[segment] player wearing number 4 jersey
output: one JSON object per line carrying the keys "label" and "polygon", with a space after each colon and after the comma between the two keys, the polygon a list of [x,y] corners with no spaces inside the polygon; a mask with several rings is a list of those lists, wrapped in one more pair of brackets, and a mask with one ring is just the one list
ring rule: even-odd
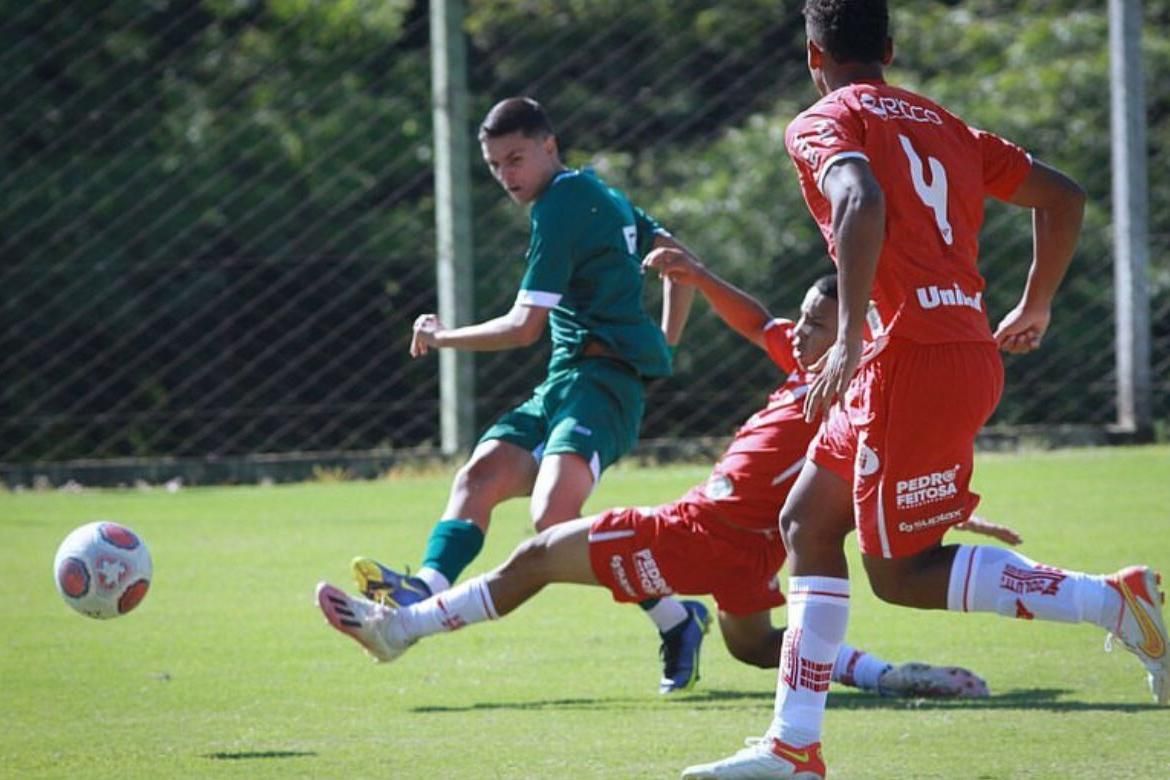
{"label": "player wearing number 4 jersey", "polygon": [[[885,84],[883,73],[893,54],[885,0],[806,0],[808,68],[822,99],[797,117],[787,129],[786,144],[810,210],[839,269],[839,333],[805,399],[805,413],[811,418],[828,409],[805,465],[780,515],[790,558],[789,627],[782,650],[774,719],[764,738],[726,759],[685,769],[688,778],[822,778],[826,772],[819,744],[827,687],[819,672],[833,663],[847,624],[850,594],[840,527],[856,524],[864,564],[873,590],[885,601],[919,608],[990,612],[1014,618],[1095,623],[1141,659],[1156,702],[1168,702],[1170,664],[1157,575],[1145,567],[1129,567],[1111,575],[1093,576],[1037,563],[1005,548],[940,544],[946,529],[970,516],[979,499],[970,489],[974,438],[999,401],[1004,373],[997,349],[1017,354],[1037,349],[1049,323],[1051,302],[1076,248],[1085,196],[1076,183],[1000,137],[975,129],[926,97]],[[977,261],[978,236],[987,195],[1029,209],[1033,213],[1034,255],[1023,295],[993,333],[989,327]],[[872,296],[881,317],[866,360],[862,361],[866,303]]]}
{"label": "player wearing number 4 jersey", "polygon": [[[676,593],[714,595],[725,644],[733,656],[747,664],[776,668],[784,629],[771,625],[770,610],[785,603],[775,577],[786,556],[777,529],[776,510],[790,490],[816,426],[803,419],[801,402],[810,378],[804,369],[834,340],[836,321],[836,277],[823,278],[806,294],[798,323],[772,319],[758,301],[714,276],[683,251],[661,249],[649,254],[644,263],[678,283],[697,286],[725,321],[768,354],[789,376],[763,407],[742,426],[707,480],[674,502],[655,507],[616,509],[558,525],[521,544],[503,565],[439,595],[412,604],[383,604],[350,596],[323,582],[317,589],[318,604],[331,626],[355,639],[376,659],[391,662],[421,638],[507,615],[551,583],[568,582],[608,587],[616,601],[629,602]],[[912,663],[893,666],[870,654],[842,645],[834,662],[823,670],[824,678],[889,695],[986,697],[986,683],[965,669]],[[693,663],[666,650],[666,666],[689,686],[698,678],[697,653]],[[1010,530],[977,519],[970,528],[1012,542],[1019,540]],[[684,602],[706,622],[708,610],[699,602]]]}

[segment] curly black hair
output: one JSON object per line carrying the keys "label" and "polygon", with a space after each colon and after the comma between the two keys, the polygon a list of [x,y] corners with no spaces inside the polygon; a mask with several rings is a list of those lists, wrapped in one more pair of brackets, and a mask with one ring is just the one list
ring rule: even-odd
{"label": "curly black hair", "polygon": [[889,36],[889,16],[887,0],[806,0],[803,10],[808,36],[836,60],[841,63],[854,62],[864,63],[881,61],[884,55],[886,42]]}

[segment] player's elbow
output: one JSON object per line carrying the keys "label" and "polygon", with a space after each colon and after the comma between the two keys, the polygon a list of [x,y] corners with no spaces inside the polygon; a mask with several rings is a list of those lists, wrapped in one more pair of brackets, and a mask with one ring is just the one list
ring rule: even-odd
{"label": "player's elbow", "polygon": [[520,324],[516,329],[515,334],[517,346],[524,347],[531,346],[537,342],[543,333],[544,326],[542,322],[533,322],[529,321]]}
{"label": "player's elbow", "polygon": [[1067,179],[1068,184],[1065,193],[1066,208],[1070,211],[1074,212],[1078,214],[1083,214],[1087,203],[1087,193],[1081,185],[1072,179]]}
{"label": "player's elbow", "polygon": [[846,199],[846,209],[857,215],[868,217],[884,223],[886,207],[885,194],[875,178],[870,177],[861,179],[850,189]]}

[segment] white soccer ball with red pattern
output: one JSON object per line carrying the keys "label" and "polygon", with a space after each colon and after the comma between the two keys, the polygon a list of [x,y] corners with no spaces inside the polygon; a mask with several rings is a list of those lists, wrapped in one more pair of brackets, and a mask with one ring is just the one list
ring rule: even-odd
{"label": "white soccer ball with red pattern", "polygon": [[58,547],[54,563],[54,576],[57,589],[66,603],[81,614],[94,618],[106,619],[120,616],[134,609],[143,599],[148,591],[152,575],[152,563],[149,551],[140,537],[127,527],[107,520],[85,524],[71,532]]}

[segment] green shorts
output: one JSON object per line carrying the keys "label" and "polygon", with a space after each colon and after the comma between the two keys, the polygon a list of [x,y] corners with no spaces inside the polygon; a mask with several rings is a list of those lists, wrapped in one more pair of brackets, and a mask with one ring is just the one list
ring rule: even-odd
{"label": "green shorts", "polygon": [[577,453],[589,463],[596,480],[602,471],[631,449],[636,442],[644,410],[644,386],[637,374],[619,362],[604,358],[587,358],[552,374],[536,388],[528,400],[504,414],[481,436],[480,441],[501,440],[528,449],[538,461],[543,455]]}

